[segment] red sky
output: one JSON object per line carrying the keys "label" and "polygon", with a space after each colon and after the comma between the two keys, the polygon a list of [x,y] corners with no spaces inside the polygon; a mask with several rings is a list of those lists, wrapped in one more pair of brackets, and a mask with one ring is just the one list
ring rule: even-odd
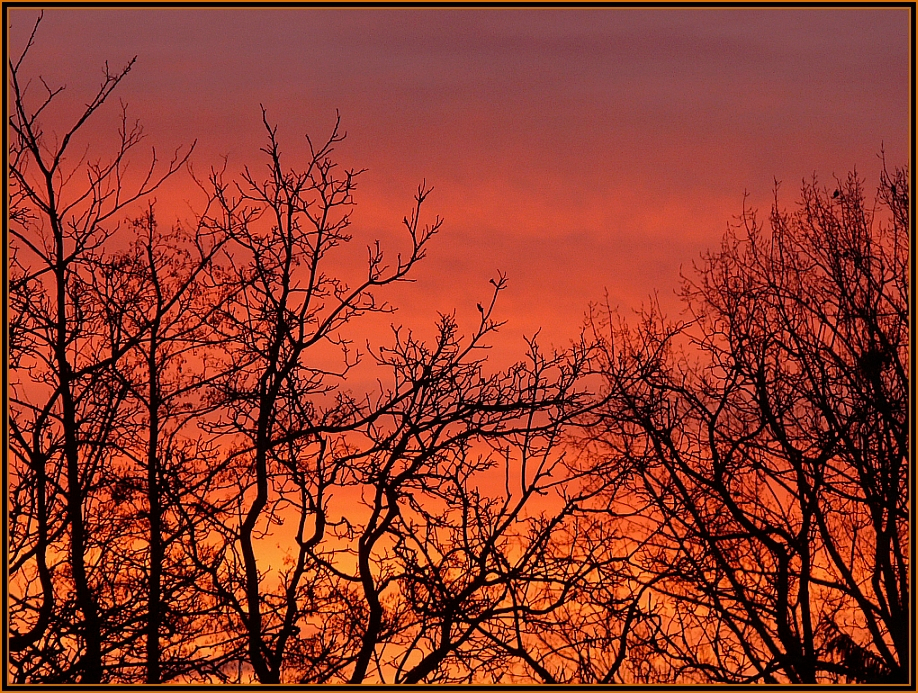
{"label": "red sky", "polygon": [[[783,201],[793,204],[802,179],[816,173],[827,183],[856,166],[872,189],[877,180],[881,144],[891,165],[907,164],[909,151],[909,17],[907,9],[601,9],[483,10],[461,9],[382,10],[348,9],[137,9],[48,9],[24,72],[68,87],[65,96],[81,106],[100,79],[104,60],[118,67],[137,55],[137,65],[118,91],[161,152],[196,139],[195,168],[204,172],[227,154],[231,173],[258,161],[263,140],[259,104],[264,103],[291,160],[309,132],[316,140],[329,132],[338,108],[350,137],[338,150],[344,165],[369,168],[358,189],[354,233],[360,245],[400,223],[422,178],[435,187],[426,212],[446,218],[414,285],[399,290],[400,323],[429,326],[438,311],[454,310],[469,330],[498,268],[510,275],[498,316],[509,320],[498,347],[522,351],[521,335],[542,327],[547,340],[562,344],[577,331],[587,304],[609,292],[611,303],[632,308],[656,288],[671,309],[680,269],[718,242],[729,220],[742,210],[744,189],[765,213],[775,178],[783,182]],[[185,178],[160,194],[159,218],[170,223],[193,192]],[[37,14],[34,10],[10,10],[10,50],[19,52]]]}

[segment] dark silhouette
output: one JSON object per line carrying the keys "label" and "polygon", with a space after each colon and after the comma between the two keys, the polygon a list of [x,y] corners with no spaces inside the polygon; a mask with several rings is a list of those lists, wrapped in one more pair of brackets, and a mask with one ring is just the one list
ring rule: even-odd
{"label": "dark silhouette", "polygon": [[[362,272],[336,258],[351,240],[349,212],[359,171],[340,171],[331,157],[342,137],[337,126],[323,146],[312,146],[302,170],[285,168],[274,128],[263,113],[268,173],[261,179],[246,169],[236,181],[220,170],[196,181],[207,202],[193,222],[162,231],[150,195],[188,161],[189,148],[161,168],[154,154],[137,187],[129,188],[125,170],[143,135],[123,110],[119,145],[111,159],[68,160],[67,156],[88,134],[87,126],[132,67],[104,75],[102,87],[61,138],[46,134],[40,122],[58,102],[62,90],[49,88],[35,103],[20,82],[30,43],[9,67],[13,102],[9,184],[11,195],[10,373],[9,648],[11,677],[14,682],[459,681],[507,675],[507,626],[531,614],[549,615],[590,571],[572,563],[557,535],[595,490],[568,461],[560,443],[563,427],[591,404],[582,380],[591,352],[583,342],[547,354],[531,339],[525,359],[501,372],[486,369],[487,338],[501,326],[492,316],[506,278],[494,278],[491,302],[467,337],[451,316],[442,316],[431,343],[400,327],[363,349],[362,318],[394,310],[379,295],[390,284],[407,281],[441,222],[423,226],[419,217],[429,189],[422,185],[404,225],[408,248],[391,261],[374,242]],[[379,384],[361,393],[350,388],[360,377]]]}
{"label": "dark silhouette", "polygon": [[909,186],[907,170],[883,171],[876,206],[865,198],[861,181],[852,173],[833,196],[813,182],[804,185],[799,208],[788,213],[775,204],[767,232],[750,211],[683,286],[688,318],[671,324],[651,307],[636,328],[616,321],[610,312],[593,312],[594,331],[603,341],[603,367],[607,396],[602,416],[590,429],[608,456],[633,470],[627,490],[644,509],[644,543],[633,559],[640,572],[634,579],[658,593],[662,609],[672,611],[657,636],[660,674],[673,680],[810,683],[828,681],[875,683],[906,682],[910,654],[908,544],[908,276]]}
{"label": "dark silhouette", "polygon": [[[546,349],[532,336],[517,362],[500,368],[487,358],[507,277],[496,275],[471,328],[442,313],[427,337],[402,325],[379,329],[391,286],[410,281],[443,223],[421,221],[431,189],[421,183],[393,251],[370,239],[362,262],[353,262],[351,217],[359,172],[335,164],[341,121],[320,144],[308,138],[298,158],[282,155],[278,132],[262,109],[264,167],[195,175],[185,147],[163,164],[152,152],[140,176],[134,174],[143,132],[122,107],[118,141],[106,158],[93,150],[89,127],[133,65],[104,74],[100,88],[60,133],[50,129],[63,90],[23,76],[35,30],[21,56],[10,60],[8,399],[9,403],[7,651],[10,683],[429,683],[904,682],[910,653],[907,465],[909,180],[907,171],[883,172],[875,206],[852,175],[832,194],[810,182],[794,212],[774,208],[767,233],[750,212],[684,286],[687,318],[672,324],[652,306],[633,324],[594,307],[586,331],[563,348]],[[165,180],[184,171],[202,195],[191,219],[166,228],[152,197]]]}
{"label": "dark silhouette", "polygon": [[[122,113],[119,144],[109,160],[87,162],[75,176],[69,156],[85,122],[97,112],[132,67],[133,61],[116,74],[105,69],[102,85],[62,137],[47,137],[38,118],[63,90],[47,87],[29,110],[19,70],[35,35],[34,31],[24,53],[8,65],[12,99],[9,182],[11,200],[10,383],[11,508],[8,517],[12,545],[10,575],[12,596],[9,648],[16,679],[97,682],[105,679],[104,650],[109,639],[121,640],[122,616],[116,595],[101,589],[100,582],[118,575],[120,518],[112,505],[92,510],[111,489],[117,472],[111,452],[124,431],[121,423],[131,406],[129,387],[119,376],[119,367],[136,352],[177,297],[168,295],[153,318],[132,324],[123,308],[133,280],[123,258],[102,252],[112,237],[118,216],[152,193],[188,159],[190,148],[161,166],[155,155],[133,188],[122,181],[129,156],[142,140],[142,130]],[[98,574],[102,565],[112,569],[106,576]]]}

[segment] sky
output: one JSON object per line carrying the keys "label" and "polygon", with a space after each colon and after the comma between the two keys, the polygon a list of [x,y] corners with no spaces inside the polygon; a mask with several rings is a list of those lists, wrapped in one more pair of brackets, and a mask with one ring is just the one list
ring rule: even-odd
{"label": "sky", "polygon": [[[22,72],[67,87],[62,103],[81,106],[99,83],[105,61],[117,68],[137,55],[137,64],[116,92],[161,152],[197,140],[192,162],[198,172],[227,163],[229,173],[261,163],[259,149],[264,143],[260,106],[264,105],[291,162],[304,150],[306,132],[316,140],[329,134],[338,110],[348,137],[336,150],[343,165],[365,169],[356,192],[355,241],[362,245],[378,236],[391,240],[422,179],[434,187],[424,215],[445,221],[413,283],[391,295],[401,311],[390,320],[419,328],[433,323],[438,312],[455,312],[468,333],[477,321],[476,303],[489,297],[489,279],[504,271],[510,281],[496,314],[508,322],[495,342],[498,354],[523,353],[522,337],[540,329],[543,341],[562,345],[577,333],[588,305],[608,295],[611,304],[630,311],[656,290],[668,313],[676,315],[680,270],[687,272],[705,249],[717,247],[728,223],[747,205],[768,211],[777,179],[782,203],[793,206],[802,180],[816,175],[827,185],[856,167],[873,191],[878,179],[882,147],[891,166],[909,163],[909,9],[342,9],[152,9],[48,9]],[[183,177],[157,194],[160,220],[185,217],[195,204],[193,186]],[[11,9],[7,15],[11,53],[19,54],[38,12]],[[114,104],[98,121],[89,146],[103,149],[118,109]]]}

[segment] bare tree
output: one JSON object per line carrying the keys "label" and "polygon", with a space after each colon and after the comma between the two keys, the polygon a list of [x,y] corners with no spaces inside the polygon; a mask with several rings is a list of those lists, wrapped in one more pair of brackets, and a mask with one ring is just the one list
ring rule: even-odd
{"label": "bare tree", "polygon": [[[208,604],[197,584],[201,578],[190,557],[188,545],[196,527],[216,511],[216,506],[200,502],[214,494],[218,458],[214,441],[198,424],[214,408],[206,401],[205,387],[221,374],[207,353],[213,348],[209,323],[226,298],[209,280],[214,270],[213,259],[229,238],[199,223],[189,231],[179,225],[165,233],[159,228],[152,205],[131,224],[136,238],[127,251],[117,253],[112,261],[113,273],[129,279],[129,291],[120,291],[108,321],[127,333],[144,335],[114,370],[134,408],[122,418],[123,435],[115,442],[121,463],[111,470],[110,499],[131,515],[133,531],[123,531],[121,551],[128,563],[121,571],[143,608],[136,618],[143,633],[143,651],[121,654],[121,667],[142,666],[144,682],[153,683],[202,675],[206,658],[194,653],[201,644],[201,632],[207,630]],[[137,675],[124,674],[131,681]]]}
{"label": "bare tree", "polygon": [[594,329],[605,337],[603,370],[609,399],[592,434],[606,445],[606,454],[634,468],[630,492],[649,507],[646,549],[634,557],[646,580],[674,613],[660,633],[659,657],[678,677],[727,682],[906,682],[910,649],[908,606],[908,275],[909,191],[907,170],[883,173],[875,207],[866,201],[860,180],[852,174],[832,193],[813,182],[804,185],[799,209],[786,213],[775,203],[767,233],[749,211],[684,288],[688,319],[672,325],[650,310],[634,328],[608,314],[594,314]]}
{"label": "bare tree", "polygon": [[[525,516],[540,497],[563,487],[564,480],[548,478],[563,467],[559,445],[561,428],[588,403],[581,384],[588,349],[582,343],[566,353],[544,356],[532,341],[528,360],[503,373],[486,373],[486,338],[500,326],[490,317],[505,278],[494,281],[494,293],[477,329],[464,343],[452,316],[442,317],[434,343],[425,345],[404,328],[394,328],[392,346],[364,352],[353,347],[355,328],[362,316],[393,310],[376,296],[382,287],[406,280],[441,223],[420,227],[420,210],[429,190],[420,186],[412,213],[403,220],[409,249],[389,266],[378,242],[369,246],[365,274],[352,285],[343,280],[335,253],[349,242],[349,210],[358,171],[339,172],[330,155],[342,138],[337,125],[323,146],[311,144],[303,170],[285,169],[275,131],[266,118],[268,177],[260,181],[247,168],[235,190],[215,173],[205,184],[222,206],[208,223],[232,238],[221,277],[231,297],[211,323],[224,348],[225,375],[214,382],[210,399],[222,417],[211,429],[224,436],[228,472],[237,480],[236,508],[213,525],[225,539],[223,559],[199,565],[210,573],[214,599],[221,602],[240,640],[230,647],[259,681],[393,680],[416,681],[443,676],[468,678],[473,667],[462,648],[488,624],[529,607],[508,601],[510,592],[547,565],[551,530],[577,507],[571,498],[551,521]],[[520,490],[500,498],[475,489],[499,463],[519,478]],[[462,568],[476,571],[444,612],[443,596],[460,564],[446,568],[462,554]],[[346,385],[356,371],[391,383],[375,392],[356,396]],[[347,512],[331,501],[334,494],[361,500]],[[479,614],[471,609],[486,595],[491,605]],[[446,671],[464,656],[465,674]],[[416,602],[422,589],[428,602]]]}
{"label": "bare tree", "polygon": [[491,318],[495,301],[505,282],[501,277],[476,331],[463,341],[452,316],[442,316],[436,341],[429,346],[398,330],[393,345],[379,352],[377,362],[392,370],[394,386],[386,400],[394,403],[359,432],[366,442],[351,452],[349,465],[360,493],[363,517],[348,522],[348,553],[356,564],[351,571],[335,570],[341,578],[355,583],[365,605],[365,623],[356,628],[360,643],[348,680],[355,683],[369,680],[410,683],[497,680],[508,674],[507,660],[516,658],[518,671],[539,666],[506,644],[509,628],[531,614],[549,614],[586,573],[558,537],[582,500],[594,491],[575,488],[577,477],[565,460],[561,433],[572,417],[591,403],[582,381],[589,351],[581,342],[564,352],[544,354],[533,340],[526,358],[504,372],[487,374],[484,338],[500,326]]}
{"label": "bare tree", "polygon": [[[213,426],[233,449],[231,466],[239,481],[237,523],[230,518],[218,524],[226,539],[226,561],[208,566],[216,593],[236,617],[244,632],[246,659],[260,682],[278,682],[288,641],[300,612],[300,587],[309,580],[307,561],[309,548],[321,540],[325,530],[323,490],[340,471],[324,471],[328,443],[323,435],[351,430],[375,413],[344,393],[341,385],[358,360],[345,331],[349,324],[364,314],[392,310],[373,293],[381,287],[404,280],[440,224],[421,228],[418,211],[429,190],[419,189],[414,213],[405,222],[411,249],[390,268],[378,244],[371,247],[365,276],[352,287],[332,272],[333,251],[350,240],[347,230],[357,170],[340,174],[330,155],[343,137],[337,126],[324,145],[315,148],[308,138],[309,156],[304,170],[285,169],[275,130],[263,117],[267,135],[268,176],[262,181],[247,169],[235,189],[214,172],[206,183],[221,205],[207,223],[234,238],[220,282],[232,292],[227,303],[214,316],[212,327],[224,345],[225,375],[212,383],[210,400],[221,409],[221,422]],[[290,516],[298,525],[293,569],[282,577],[278,594],[265,586],[258,556],[259,539],[272,534]]]}
{"label": "bare tree", "polygon": [[[359,348],[362,317],[393,311],[379,292],[409,278],[442,222],[421,226],[420,214],[429,189],[422,184],[404,224],[406,248],[392,259],[372,242],[361,276],[340,258],[350,242],[350,214],[358,171],[341,171],[331,156],[343,136],[337,124],[325,144],[309,146],[302,168],[289,168],[265,114],[267,176],[245,169],[236,183],[220,170],[197,182],[208,203],[190,226],[161,230],[150,195],[188,159],[188,150],[159,170],[155,151],[146,174],[131,188],[124,173],[130,155],[144,137],[123,109],[117,149],[111,160],[67,159],[69,151],[134,63],[115,75],[106,68],[102,85],[81,116],[60,139],[45,135],[37,117],[46,116],[60,91],[47,87],[34,105],[19,77],[35,32],[20,59],[9,64],[13,99],[10,187],[12,196],[11,366],[11,654],[15,681],[62,682],[471,680],[484,665],[496,681],[509,657],[539,671],[538,661],[509,640],[522,637],[522,619],[546,618],[587,577],[572,546],[556,538],[594,489],[564,457],[562,430],[590,401],[582,382],[589,349],[583,342],[546,355],[532,339],[527,359],[504,371],[487,369],[487,339],[500,325],[490,317],[506,279],[499,277],[476,330],[463,339],[452,316],[443,316],[429,346],[404,328],[394,328],[391,345]],[[357,376],[378,386],[354,391]]]}
{"label": "bare tree", "polygon": [[[163,166],[154,153],[145,173],[130,187],[124,176],[129,156],[144,138],[140,126],[129,122],[123,109],[117,147],[109,159],[70,158],[87,122],[103,105],[134,64],[112,73],[106,65],[101,86],[72,124],[58,137],[46,135],[40,120],[63,89],[21,81],[21,68],[35,37],[34,30],[22,55],[9,61],[11,150],[9,176],[14,208],[10,232],[16,269],[12,289],[13,368],[10,429],[14,458],[22,463],[13,469],[14,487],[25,480],[28,492],[20,496],[10,522],[16,526],[20,509],[28,515],[19,547],[29,546],[14,564],[12,578],[30,582],[33,571],[38,576],[40,596],[30,588],[12,609],[11,652],[28,668],[48,665],[51,678],[97,682],[103,680],[104,630],[93,549],[102,545],[91,536],[97,528],[92,514],[102,469],[111,450],[108,444],[127,394],[112,370],[150,327],[124,334],[110,319],[109,308],[115,294],[99,295],[99,273],[110,267],[105,248],[119,227],[119,215],[154,191],[185,162],[191,150],[179,152]],[[62,647],[72,659],[64,666],[49,664],[37,645],[44,638],[68,640]],[[49,631],[57,601],[68,623]],[[72,594],[57,594],[52,572],[71,586]],[[110,273],[109,291],[120,291],[127,277]],[[65,560],[50,545],[63,539],[69,546]],[[63,523],[58,523],[56,509],[62,511]]]}
{"label": "bare tree", "polygon": [[127,174],[144,134],[123,108],[115,149],[108,159],[72,155],[133,65],[104,75],[88,104],[56,136],[50,127],[63,90],[23,77],[34,30],[21,56],[10,60],[10,159],[8,620],[10,676],[15,683],[417,683],[904,682],[910,645],[907,463],[909,186],[907,171],[883,172],[877,203],[871,208],[855,175],[830,192],[806,183],[799,209],[786,213],[775,204],[768,233],[749,212],[685,286],[686,318],[670,324],[652,306],[634,327],[597,308],[587,331],[565,347],[546,349],[533,336],[518,362],[500,368],[488,355],[505,276],[499,275],[467,332],[452,313],[441,315],[428,339],[405,326],[378,327],[394,309],[384,298],[393,285],[411,281],[442,221],[421,222],[430,188],[422,183],[392,249],[373,239],[355,264],[351,220],[359,170],[342,170],[334,157],[344,137],[338,120],[326,140],[286,154],[263,109],[265,168],[189,176],[203,194],[203,208],[189,221],[164,226],[151,195],[188,162],[190,148]]}

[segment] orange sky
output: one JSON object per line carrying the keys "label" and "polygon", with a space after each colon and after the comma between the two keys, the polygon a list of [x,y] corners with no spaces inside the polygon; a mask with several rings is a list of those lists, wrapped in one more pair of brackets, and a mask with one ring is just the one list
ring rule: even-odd
{"label": "orange sky", "polygon": [[[426,212],[446,220],[412,286],[398,288],[399,322],[427,329],[438,311],[455,310],[470,331],[477,316],[475,303],[489,296],[488,279],[501,269],[511,281],[497,312],[509,322],[498,342],[499,354],[521,354],[521,336],[542,327],[546,340],[562,344],[579,329],[586,306],[608,290],[612,303],[629,309],[657,288],[671,309],[679,270],[719,241],[728,220],[741,211],[744,189],[755,206],[768,207],[774,178],[783,181],[784,201],[794,202],[801,179],[816,172],[826,183],[856,166],[874,188],[881,144],[891,165],[906,164],[910,145],[908,9],[599,9],[581,10],[108,9],[49,9],[24,72],[68,87],[63,97],[79,107],[99,81],[104,60],[118,67],[137,54],[139,61],[118,92],[162,153],[197,138],[194,166],[201,172],[228,155],[230,173],[259,162],[261,102],[277,125],[284,152],[294,161],[306,131],[317,139],[328,133],[338,108],[350,137],[338,150],[344,165],[369,168],[358,187],[354,234],[360,245],[398,227],[422,178],[435,187]],[[159,193],[159,216],[164,223],[187,214],[183,200],[195,197],[185,177]],[[9,10],[10,48],[18,53],[37,13],[32,10]],[[101,116],[89,146],[102,151],[117,105]]]}

